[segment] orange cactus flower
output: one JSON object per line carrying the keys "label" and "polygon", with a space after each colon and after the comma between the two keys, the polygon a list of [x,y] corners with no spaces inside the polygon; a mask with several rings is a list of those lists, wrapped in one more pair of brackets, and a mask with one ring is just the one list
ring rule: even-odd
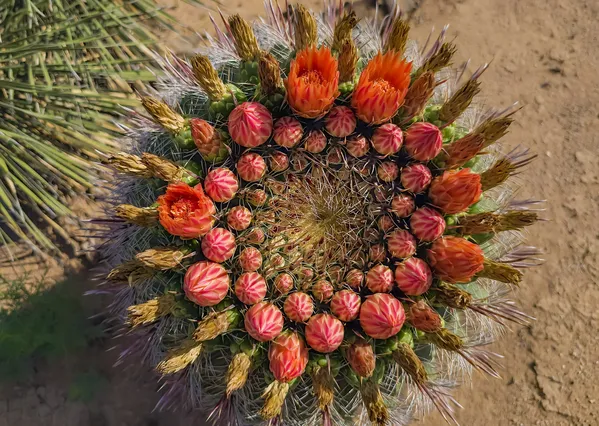
{"label": "orange cactus flower", "polygon": [[289,75],[285,82],[287,93],[287,101],[295,113],[304,118],[319,118],[328,112],[333,105],[335,98],[339,95],[338,86],[339,81],[338,62],[333,56],[329,48],[325,47],[318,49],[314,47],[309,47],[297,53],[296,59],[291,62]]}
{"label": "orange cactus flower", "polygon": [[429,263],[438,278],[449,283],[467,283],[479,272],[483,270],[484,266],[484,255],[482,250],[478,245],[463,238],[451,236],[446,236],[435,241],[427,252]]}
{"label": "orange cactus flower", "polygon": [[390,120],[397,112],[402,105],[410,84],[410,74],[413,63],[404,60],[398,52],[391,50],[384,54],[379,53],[369,62],[363,71],[355,88],[352,98],[352,106],[355,110],[357,115],[362,121],[372,124],[379,124]]}
{"label": "orange cactus flower", "polygon": [[482,188],[480,175],[472,172],[467,168],[459,170],[446,171],[441,175],[436,177],[431,184],[429,191],[429,196],[433,204],[448,214],[454,214],[464,212],[473,204],[479,201],[482,193]]}
{"label": "orange cactus flower", "polygon": [[192,187],[184,183],[177,183],[175,184],[169,184],[165,194],[158,197],[158,205],[159,221],[169,234],[186,239],[198,238],[206,234],[212,227],[215,221],[214,217],[216,209],[212,201],[204,192],[200,184]]}

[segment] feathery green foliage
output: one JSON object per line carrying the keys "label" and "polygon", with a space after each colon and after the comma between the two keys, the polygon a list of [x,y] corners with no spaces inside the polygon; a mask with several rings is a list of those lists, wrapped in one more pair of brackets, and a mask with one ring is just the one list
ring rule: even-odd
{"label": "feathery green foliage", "polygon": [[166,13],[158,9],[153,0],[0,0],[0,245],[7,247],[13,241],[24,242],[37,252],[59,252],[58,246],[77,246],[63,226],[73,216],[66,201],[73,194],[94,196],[94,178],[104,171],[93,164],[98,158],[98,151],[109,152],[115,148],[113,142],[121,131],[114,123],[122,106],[137,106],[134,90],[155,79],[155,74],[149,67],[158,41],[152,29],[172,27],[173,19]]}

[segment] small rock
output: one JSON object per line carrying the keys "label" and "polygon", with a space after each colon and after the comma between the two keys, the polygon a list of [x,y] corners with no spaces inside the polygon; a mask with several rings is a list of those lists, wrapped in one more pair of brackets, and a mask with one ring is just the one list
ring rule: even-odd
{"label": "small rock", "polygon": [[585,163],[587,159],[587,157],[583,152],[579,151],[578,150],[575,154],[576,161],[577,161],[582,164],[583,163]]}
{"label": "small rock", "polygon": [[551,158],[552,156],[552,155],[551,151],[546,151],[546,153],[545,153],[547,157]]}
{"label": "small rock", "polygon": [[538,95],[534,97],[535,102],[539,105],[542,105],[544,103],[544,99],[540,96]]}
{"label": "small rock", "polygon": [[564,63],[568,58],[568,54],[565,50],[557,48],[553,48],[549,53],[549,57],[550,59],[560,63]]}
{"label": "small rock", "polygon": [[513,73],[517,71],[517,65],[512,62],[508,62],[510,63],[505,63],[503,67],[504,67],[505,70],[511,73]]}

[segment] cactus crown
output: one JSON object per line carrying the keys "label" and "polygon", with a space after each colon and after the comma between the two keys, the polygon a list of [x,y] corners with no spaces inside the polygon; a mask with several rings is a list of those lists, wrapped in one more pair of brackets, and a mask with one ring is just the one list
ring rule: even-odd
{"label": "cactus crown", "polygon": [[513,110],[480,112],[473,101],[484,66],[462,84],[444,74],[456,49],[441,35],[429,51],[419,52],[407,38],[409,27],[397,11],[380,23],[365,21],[332,6],[320,20],[302,6],[288,15],[272,4],[266,20],[251,26],[238,16],[231,17],[203,54],[186,61],[172,58],[164,63],[167,74],[162,83],[162,101],[147,101],[151,118],[140,120],[132,131],[133,153],[114,156],[110,164],[130,177],[121,179],[115,192],[116,214],[105,253],[111,268],[106,284],[116,292],[114,311],[125,313],[146,359],[165,375],[167,394],[160,404],[163,409],[179,401],[205,411],[216,424],[247,424],[404,424],[434,406],[451,422],[454,403],[447,390],[463,381],[471,368],[497,376],[494,354],[483,349],[508,320],[523,324],[527,319],[505,295],[523,278],[519,269],[535,262],[536,250],[518,248],[523,241],[520,229],[538,220],[532,202],[512,202],[514,187],[505,181],[532,158],[525,150],[503,155],[495,142],[507,132]]}

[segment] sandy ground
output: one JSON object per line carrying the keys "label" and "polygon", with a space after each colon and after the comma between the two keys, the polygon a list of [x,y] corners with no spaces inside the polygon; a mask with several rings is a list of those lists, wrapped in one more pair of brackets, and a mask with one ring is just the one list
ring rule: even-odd
{"label": "sandy ground", "polygon": [[[599,2],[591,0],[422,0],[414,2],[412,37],[423,42],[433,25],[439,29],[447,22],[460,47],[458,59],[472,58],[473,66],[492,60],[492,66],[482,77],[485,99],[490,105],[507,106],[517,99],[525,105],[505,142],[509,147],[524,143],[540,156],[520,177],[523,184],[522,196],[547,199],[547,222],[532,228],[529,240],[547,251],[545,266],[526,273],[525,282],[514,297],[538,320],[526,328],[514,328],[493,349],[505,355],[502,379],[496,380],[475,376],[472,388],[459,390],[458,398],[466,408],[457,415],[462,425],[596,425],[599,417],[599,357],[597,349],[599,342],[599,222],[596,217],[599,200],[599,112],[599,85],[596,80],[599,67]],[[36,366],[26,383],[0,389],[0,426],[59,425],[101,426],[172,425],[192,424],[188,418],[174,414],[152,414],[151,409],[157,398],[155,385],[149,381],[138,382],[124,371],[110,368],[116,354],[109,352],[98,358],[94,354],[111,343],[105,342],[75,358]],[[82,365],[97,369],[107,380],[106,386],[90,403],[74,402],[67,398],[68,372]],[[181,22],[194,29],[202,28],[207,22],[206,12],[171,0],[162,0],[165,6],[178,5],[174,12]],[[248,18],[260,16],[262,0],[237,0],[227,3],[226,12],[238,11]],[[175,50],[188,51],[192,48],[171,37],[168,41]],[[421,424],[429,426],[443,424],[434,414]],[[317,7],[321,0],[314,0],[305,4]]]}

